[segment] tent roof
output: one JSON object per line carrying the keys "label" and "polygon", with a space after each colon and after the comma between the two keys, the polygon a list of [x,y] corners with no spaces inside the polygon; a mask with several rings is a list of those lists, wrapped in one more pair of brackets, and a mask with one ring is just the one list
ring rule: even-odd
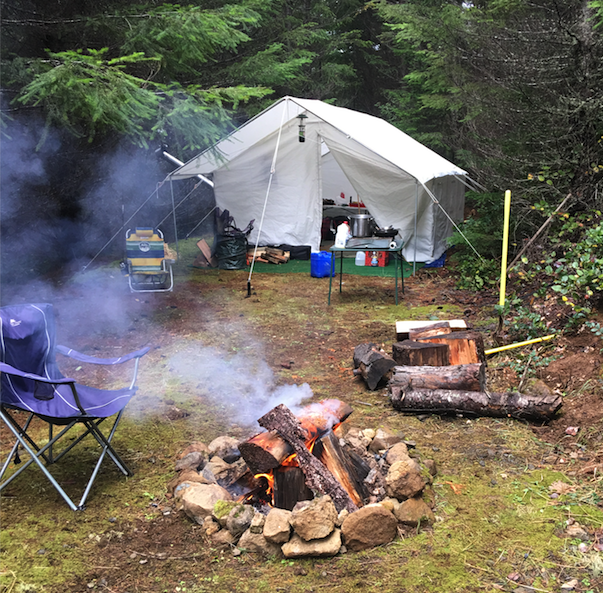
{"label": "tent roof", "polygon": [[222,167],[255,144],[270,135],[277,132],[281,126],[297,117],[301,113],[311,114],[337,129],[353,142],[357,143],[372,151],[422,183],[426,183],[431,179],[452,175],[466,175],[465,171],[459,168],[384,120],[377,117],[333,105],[317,100],[284,97],[246,123],[210,148],[201,153],[170,174],[172,179],[184,179],[200,174],[210,174]]}

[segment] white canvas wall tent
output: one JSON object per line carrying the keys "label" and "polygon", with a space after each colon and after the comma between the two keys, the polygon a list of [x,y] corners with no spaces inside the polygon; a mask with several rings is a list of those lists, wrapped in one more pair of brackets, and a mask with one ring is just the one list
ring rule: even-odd
{"label": "white canvas wall tent", "polygon": [[[440,257],[446,249],[446,240],[454,228],[451,220],[458,221],[463,217],[465,172],[382,119],[315,100],[284,97],[213,146],[168,175],[173,181],[200,175],[212,175],[217,207],[230,212],[239,225],[245,226],[250,219],[257,220],[249,241],[263,245],[310,245],[313,251],[320,250],[323,199],[351,192],[364,203],[379,226],[397,228],[405,244],[404,255],[407,261],[430,262]],[[305,116],[305,142],[299,142],[300,116]]]}

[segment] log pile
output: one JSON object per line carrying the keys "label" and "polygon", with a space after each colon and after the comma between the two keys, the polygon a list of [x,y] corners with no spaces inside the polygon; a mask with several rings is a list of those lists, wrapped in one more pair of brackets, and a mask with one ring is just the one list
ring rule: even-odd
{"label": "log pile", "polygon": [[253,249],[248,250],[247,257],[248,263],[251,263],[254,257],[254,251],[255,253],[255,261],[261,263],[284,264],[288,262],[290,258],[290,252],[278,248],[270,247],[259,247],[257,252]]}
{"label": "log pile", "polygon": [[376,389],[380,384],[387,383],[390,400],[395,409],[408,413],[463,414],[475,416],[510,417],[542,422],[550,420],[562,406],[562,397],[553,393],[528,394],[515,392],[505,393],[492,393],[487,391],[486,362],[483,337],[479,332],[471,330],[463,320],[455,320],[435,323],[405,321],[396,323],[396,336],[399,341],[393,344],[391,357],[373,344],[362,344],[356,347],[354,354],[355,374],[363,377],[369,389]]}

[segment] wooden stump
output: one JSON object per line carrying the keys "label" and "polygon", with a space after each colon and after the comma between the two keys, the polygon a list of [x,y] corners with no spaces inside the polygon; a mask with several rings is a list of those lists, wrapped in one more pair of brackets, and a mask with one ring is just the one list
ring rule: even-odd
{"label": "wooden stump", "polygon": [[448,389],[464,391],[486,391],[486,379],[485,364],[475,364],[440,366],[394,366],[394,373],[388,385],[391,394],[396,389]]}
{"label": "wooden stump", "polygon": [[440,344],[424,342],[419,342],[411,340],[406,340],[392,344],[392,350],[393,359],[397,365],[408,366],[445,366],[450,364],[449,359],[449,348],[447,344]]}
{"label": "wooden stump", "polygon": [[459,331],[444,335],[439,335],[420,339],[417,341],[421,343],[442,344],[446,344],[449,348],[449,365],[458,365],[476,363],[485,363],[486,361],[483,339],[482,335],[478,332],[470,331],[463,332]]}

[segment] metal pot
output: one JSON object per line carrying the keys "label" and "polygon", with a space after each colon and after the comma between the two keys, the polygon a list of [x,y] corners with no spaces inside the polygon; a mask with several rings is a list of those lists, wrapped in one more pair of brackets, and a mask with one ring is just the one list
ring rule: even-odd
{"label": "metal pot", "polygon": [[371,215],[367,214],[354,214],[349,216],[351,224],[351,229],[353,237],[368,237],[372,236],[373,224],[373,219]]}

